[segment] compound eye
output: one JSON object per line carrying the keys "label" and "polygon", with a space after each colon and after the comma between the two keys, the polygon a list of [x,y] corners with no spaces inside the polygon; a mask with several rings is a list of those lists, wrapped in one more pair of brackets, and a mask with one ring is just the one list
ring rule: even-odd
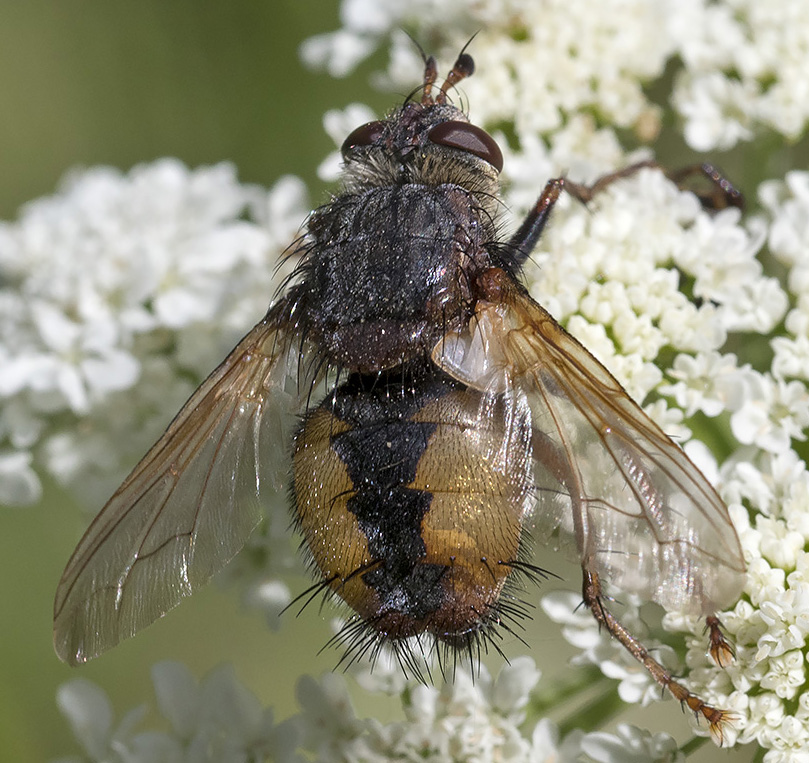
{"label": "compound eye", "polygon": [[503,166],[503,157],[500,148],[491,136],[479,127],[469,123],[457,121],[449,121],[440,123],[431,129],[428,135],[429,140],[436,144],[459,149],[475,155],[487,162],[500,172]]}
{"label": "compound eye", "polygon": [[373,121],[355,128],[345,139],[341,147],[341,152],[344,158],[355,147],[372,145],[380,139],[387,124],[383,121]]}

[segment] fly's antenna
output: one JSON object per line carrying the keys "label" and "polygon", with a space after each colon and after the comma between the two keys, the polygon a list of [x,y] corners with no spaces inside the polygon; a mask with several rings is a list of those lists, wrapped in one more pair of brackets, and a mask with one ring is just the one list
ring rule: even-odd
{"label": "fly's antenna", "polygon": [[432,87],[437,78],[437,65],[434,56],[427,56],[423,48],[419,43],[407,30],[403,30],[406,35],[411,41],[418,51],[424,64],[424,72],[422,86],[422,96],[421,101],[422,105],[428,105],[433,103],[432,92]]}
{"label": "fly's antenna", "polygon": [[437,95],[433,97],[433,86],[437,80],[437,64],[434,56],[427,56],[419,43],[409,33],[405,32],[419,52],[424,63],[424,70],[421,102],[423,106],[446,103],[448,91],[461,81],[474,73],[475,66],[473,58],[465,52],[477,34],[473,35],[464,46],[444,82],[440,87]]}
{"label": "fly's antenna", "polygon": [[424,58],[425,67],[424,71],[422,97],[421,101],[422,105],[428,105],[433,103],[432,92],[432,88],[437,78],[437,65],[434,56],[425,57],[422,50],[422,55]]}
{"label": "fly's antenna", "polygon": [[462,80],[469,77],[474,73],[475,67],[473,58],[465,52],[469,46],[478,34],[476,31],[467,42],[459,53],[458,57],[446,79],[440,88],[440,92],[434,101],[437,103],[445,103],[448,90],[456,86]]}
{"label": "fly's antenna", "polygon": [[461,81],[474,73],[474,62],[472,56],[463,52],[458,57],[455,63],[440,88],[439,94],[435,97],[435,103],[442,104],[446,102],[448,90],[456,86]]}

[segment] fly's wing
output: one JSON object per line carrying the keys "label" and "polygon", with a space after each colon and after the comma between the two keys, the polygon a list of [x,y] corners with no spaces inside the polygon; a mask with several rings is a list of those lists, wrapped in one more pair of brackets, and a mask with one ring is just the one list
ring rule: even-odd
{"label": "fly's wing", "polygon": [[446,372],[474,389],[527,407],[531,410],[532,454],[534,462],[535,516],[526,518],[536,540],[572,548],[584,567],[623,590],[659,603],[667,610],[698,614],[711,614],[736,600],[743,586],[745,569],[740,544],[724,503],[694,464],[631,399],[616,379],[520,287],[502,275],[490,289],[489,301],[481,300],[469,325],[446,335],[434,348],[432,360]]}
{"label": "fly's wing", "polygon": [[272,477],[268,464],[283,458],[273,453],[288,446],[279,439],[278,423],[295,413],[297,387],[294,374],[300,348],[269,315],[248,334],[190,398],[157,443],[147,453],[93,521],[69,561],[57,589],[54,606],[54,646],[60,659],[76,665],[96,656],[153,622],[205,583],[238,552],[260,519],[259,488]]}

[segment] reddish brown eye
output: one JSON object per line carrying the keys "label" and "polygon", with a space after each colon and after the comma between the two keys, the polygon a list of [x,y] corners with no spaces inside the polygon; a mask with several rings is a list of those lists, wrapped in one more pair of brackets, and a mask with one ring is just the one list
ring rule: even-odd
{"label": "reddish brown eye", "polygon": [[382,136],[386,123],[383,121],[373,121],[362,125],[353,130],[346,138],[341,147],[341,153],[345,157],[347,153],[355,147],[372,145]]}
{"label": "reddish brown eye", "polygon": [[459,149],[465,151],[481,158],[493,166],[499,172],[503,169],[503,157],[500,148],[491,136],[479,127],[465,122],[455,121],[447,121],[437,125],[430,130],[428,137],[433,143]]}

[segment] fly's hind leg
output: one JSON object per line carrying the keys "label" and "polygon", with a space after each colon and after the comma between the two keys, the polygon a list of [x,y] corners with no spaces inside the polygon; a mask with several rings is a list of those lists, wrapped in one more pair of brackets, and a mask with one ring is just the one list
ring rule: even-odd
{"label": "fly's hind leg", "polygon": [[[721,745],[723,738],[723,729],[732,719],[732,713],[713,707],[691,692],[651,655],[650,651],[607,609],[598,574],[591,568],[591,555],[582,552],[582,594],[584,604],[588,607],[600,626],[625,647],[632,656],[641,663],[658,684],[665,688],[679,701],[699,717],[706,718],[712,737]],[[576,477],[557,445],[541,432],[534,432],[532,444],[534,455],[553,476],[563,485],[576,485]],[[718,618],[711,616],[706,619],[706,626],[710,633],[710,653],[716,663],[721,666],[728,665],[734,652],[723,636]],[[572,514],[580,550],[585,547],[582,520],[586,513],[575,498],[577,492],[569,492],[574,507]]]}
{"label": "fly's hind leg", "polygon": [[[617,618],[606,608],[598,575],[583,566],[583,600],[601,627],[605,629],[628,650],[630,654],[644,666],[657,683],[669,691],[681,704],[686,706],[698,717],[703,717],[708,723],[712,737],[721,745],[724,727],[732,718],[728,712],[709,705],[676,680],[669,670],[659,663],[639,640],[629,632]],[[708,618],[712,636],[717,632],[724,643],[724,638],[719,630],[719,621],[715,618]]]}
{"label": "fly's hind leg", "polygon": [[721,623],[715,615],[711,615],[706,618],[706,629],[709,633],[709,653],[715,664],[721,668],[727,667],[734,659],[734,651],[732,647],[726,639],[721,629]]}

